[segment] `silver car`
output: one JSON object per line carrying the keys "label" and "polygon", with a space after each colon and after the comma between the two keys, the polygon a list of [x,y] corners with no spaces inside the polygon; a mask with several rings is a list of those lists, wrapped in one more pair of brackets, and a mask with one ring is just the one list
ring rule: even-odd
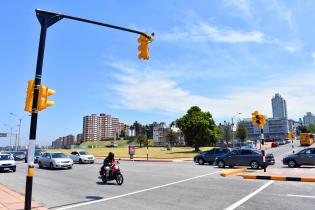
{"label": "silver car", "polygon": [[39,156],[38,162],[39,168],[42,168],[47,167],[51,169],[60,168],[66,168],[71,169],[73,165],[73,160],[69,158],[64,153],[58,152],[45,152],[40,158]]}

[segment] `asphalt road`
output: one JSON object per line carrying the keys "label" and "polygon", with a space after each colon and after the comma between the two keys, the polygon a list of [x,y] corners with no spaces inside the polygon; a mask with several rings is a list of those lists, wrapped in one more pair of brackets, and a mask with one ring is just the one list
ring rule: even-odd
{"label": "asphalt road", "polygon": [[[181,209],[288,209],[314,209],[315,197],[315,190],[314,183],[286,182],[280,182],[264,180],[245,180],[238,176],[224,178],[219,176],[220,169],[213,166],[205,165],[201,166],[188,162],[155,163],[151,162],[137,162],[121,161],[121,167],[125,180],[124,184],[120,187],[114,183],[103,185],[97,177],[100,164],[81,165],[77,164],[70,170],[60,170],[36,169],[33,190],[33,199],[44,204],[50,209],[91,209],[95,210],[102,209]],[[16,173],[0,173],[0,182],[5,185],[23,194],[25,190],[25,176],[27,168],[25,163],[19,162]],[[277,161],[282,161],[276,157],[286,153],[290,153],[291,145],[285,145],[268,151],[274,153]],[[308,169],[313,170],[315,175],[315,168]],[[278,167],[279,163],[272,167]]]}

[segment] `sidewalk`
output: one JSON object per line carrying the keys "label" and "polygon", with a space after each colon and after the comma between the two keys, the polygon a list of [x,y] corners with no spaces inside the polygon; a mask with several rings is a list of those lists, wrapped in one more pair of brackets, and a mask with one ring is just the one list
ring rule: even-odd
{"label": "sidewalk", "polygon": [[[0,210],[23,210],[24,208],[24,196],[12,190],[1,184],[0,185]],[[37,203],[33,201],[32,204],[32,209],[37,210],[46,210],[48,209],[44,207],[44,205]]]}

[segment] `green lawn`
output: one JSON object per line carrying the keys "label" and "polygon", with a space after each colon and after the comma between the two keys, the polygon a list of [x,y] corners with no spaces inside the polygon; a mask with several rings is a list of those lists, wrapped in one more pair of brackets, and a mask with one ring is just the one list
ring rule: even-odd
{"label": "green lawn", "polygon": [[[168,150],[164,147],[149,147],[148,150],[149,158],[190,158],[194,157],[197,153],[194,150],[194,148],[188,147],[173,147],[172,150]],[[114,152],[116,158],[129,158],[128,150],[128,146],[126,144],[126,147],[110,148],[93,148],[81,149],[91,153],[95,156],[100,157],[105,157],[110,152]],[[147,154],[147,148],[145,147],[142,148],[136,147],[135,158],[146,158]],[[53,149],[48,151],[58,151],[66,153],[64,154],[68,154],[72,151],[77,149]],[[211,147],[203,147],[199,150],[203,151],[211,149]]]}

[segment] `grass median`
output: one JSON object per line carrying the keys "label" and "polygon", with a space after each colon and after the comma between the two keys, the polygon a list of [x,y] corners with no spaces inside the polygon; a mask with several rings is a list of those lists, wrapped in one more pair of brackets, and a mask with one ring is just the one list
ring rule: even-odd
{"label": "grass median", "polygon": [[[192,158],[198,153],[194,151],[194,148],[188,147],[174,147],[170,150],[168,150],[164,147],[149,147],[148,150],[149,158],[174,159],[172,158]],[[128,149],[128,147],[121,147],[117,148],[97,148],[75,149],[52,149],[48,151],[55,152],[63,152],[66,154],[68,154],[72,152],[70,151],[81,150],[87,151],[97,157],[105,157],[110,152],[114,152],[116,158],[129,158]],[[141,147],[143,148],[136,147],[136,150],[134,158],[146,158],[147,156],[147,148],[145,147]],[[201,147],[200,149],[201,151],[205,151],[211,149],[211,147]]]}

